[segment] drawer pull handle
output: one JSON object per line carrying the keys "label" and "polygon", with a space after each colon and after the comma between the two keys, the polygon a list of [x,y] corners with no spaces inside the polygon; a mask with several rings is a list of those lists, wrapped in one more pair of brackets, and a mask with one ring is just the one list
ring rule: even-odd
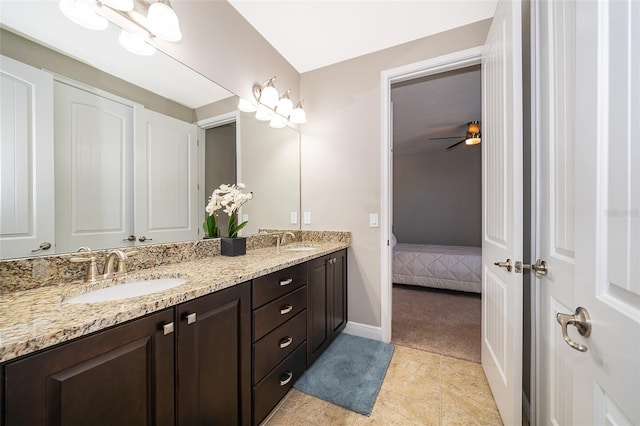
{"label": "drawer pull handle", "polygon": [[284,386],[288,384],[291,380],[293,376],[293,373],[291,372],[286,372],[285,374],[280,377],[280,386]]}
{"label": "drawer pull handle", "polygon": [[192,313],[187,315],[186,314],[187,324],[192,324],[196,322],[197,321],[197,317],[196,313]]}
{"label": "drawer pull handle", "polygon": [[289,304],[285,305],[280,308],[280,314],[283,315],[287,314],[293,310],[293,306]]}
{"label": "drawer pull handle", "polygon": [[291,336],[288,336],[280,340],[279,345],[280,348],[282,349],[287,347],[292,343],[293,339]]}
{"label": "drawer pull handle", "polygon": [[168,335],[174,332],[174,323],[172,322],[163,325],[163,335]]}
{"label": "drawer pull handle", "polygon": [[279,282],[280,286],[285,286],[290,284],[294,281],[293,280],[292,278],[289,278],[285,280],[282,280]]}

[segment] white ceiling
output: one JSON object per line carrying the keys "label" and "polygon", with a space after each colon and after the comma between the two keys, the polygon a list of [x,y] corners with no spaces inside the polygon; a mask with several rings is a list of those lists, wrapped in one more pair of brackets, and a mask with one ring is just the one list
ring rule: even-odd
{"label": "white ceiling", "polygon": [[314,0],[278,1],[272,0],[227,0],[299,73],[305,72],[458,27],[493,17],[498,0],[423,0],[417,1],[395,0],[346,1]]}

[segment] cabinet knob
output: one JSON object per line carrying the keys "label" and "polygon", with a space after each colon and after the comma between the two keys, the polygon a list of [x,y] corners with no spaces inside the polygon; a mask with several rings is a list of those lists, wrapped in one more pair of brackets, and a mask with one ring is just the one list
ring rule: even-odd
{"label": "cabinet knob", "polygon": [[171,323],[165,324],[163,326],[163,335],[168,335],[173,333],[174,331],[174,324],[172,321]]}
{"label": "cabinet knob", "polygon": [[285,280],[282,280],[279,282],[280,286],[285,286],[290,284],[294,281],[293,280],[292,278],[289,278]]}
{"label": "cabinet knob", "polygon": [[191,313],[186,315],[187,323],[188,324],[192,324],[196,322],[197,320],[197,314],[195,313]]}
{"label": "cabinet knob", "polygon": [[280,308],[280,314],[283,315],[287,314],[292,311],[293,307],[292,305],[288,304],[286,304]]}
{"label": "cabinet knob", "polygon": [[292,344],[293,338],[290,336],[286,336],[288,337],[285,337],[279,341],[279,347],[282,349],[287,347]]}
{"label": "cabinet knob", "polygon": [[288,384],[291,380],[293,376],[293,373],[291,371],[284,373],[280,378],[280,386],[284,386]]}

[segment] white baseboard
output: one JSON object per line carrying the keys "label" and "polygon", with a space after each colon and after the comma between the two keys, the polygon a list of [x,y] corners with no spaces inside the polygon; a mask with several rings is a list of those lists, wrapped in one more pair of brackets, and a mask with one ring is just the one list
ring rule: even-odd
{"label": "white baseboard", "polygon": [[371,339],[373,340],[382,341],[382,331],[381,327],[378,327],[349,321],[345,327],[344,332],[348,334]]}

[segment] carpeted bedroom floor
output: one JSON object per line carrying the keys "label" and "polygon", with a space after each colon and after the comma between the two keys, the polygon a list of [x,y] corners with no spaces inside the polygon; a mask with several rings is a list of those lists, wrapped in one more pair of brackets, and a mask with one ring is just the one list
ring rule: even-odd
{"label": "carpeted bedroom floor", "polygon": [[474,362],[480,362],[481,356],[481,299],[480,294],[470,293],[394,284],[393,289],[392,334],[392,343]]}

